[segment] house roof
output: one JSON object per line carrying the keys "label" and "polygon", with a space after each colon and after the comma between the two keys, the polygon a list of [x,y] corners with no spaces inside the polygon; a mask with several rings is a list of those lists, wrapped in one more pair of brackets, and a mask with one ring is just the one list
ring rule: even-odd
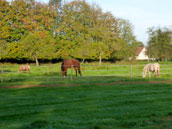
{"label": "house roof", "polygon": [[138,56],[140,54],[144,47],[139,47],[137,51],[136,52],[136,56]]}

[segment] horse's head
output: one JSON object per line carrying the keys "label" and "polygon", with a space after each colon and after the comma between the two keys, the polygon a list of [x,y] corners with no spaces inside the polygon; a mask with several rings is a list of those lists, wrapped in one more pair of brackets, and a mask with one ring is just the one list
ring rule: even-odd
{"label": "horse's head", "polygon": [[144,67],[142,74],[142,77],[145,78],[146,76],[147,71],[147,67]]}
{"label": "horse's head", "polygon": [[146,76],[146,75],[143,71],[142,73],[142,77],[145,78]]}

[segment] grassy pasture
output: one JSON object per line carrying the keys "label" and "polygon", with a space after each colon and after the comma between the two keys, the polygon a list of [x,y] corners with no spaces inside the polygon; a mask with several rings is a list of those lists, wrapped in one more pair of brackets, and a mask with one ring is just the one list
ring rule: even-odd
{"label": "grassy pasture", "polygon": [[[51,84],[62,83],[66,83],[65,80],[70,80],[71,74],[71,69],[68,70],[68,77],[64,79],[61,74],[61,70],[60,67],[61,63],[57,63],[57,64],[46,65],[42,65],[39,67],[34,66],[36,65],[31,65],[31,73],[23,72],[25,73],[18,73],[18,71],[19,65],[13,65],[7,64],[1,65],[0,70],[1,75],[0,73],[1,80],[3,76],[3,82],[4,83],[0,83],[0,87],[2,84],[5,85],[13,85],[34,84]],[[81,82],[79,81],[92,80],[90,81],[98,80],[102,80],[101,78],[106,76],[113,80],[125,80],[130,81],[132,77],[132,80],[143,80],[145,81],[147,79],[142,79],[142,70],[145,64],[141,64],[127,65],[104,63],[104,64],[100,66],[95,63],[91,63],[93,64],[87,64],[81,65],[81,69],[83,76],[78,78],[75,77],[75,72],[76,71],[72,70],[72,78],[74,82],[77,81]],[[172,77],[172,63],[168,64],[161,64],[161,75],[159,79],[168,79]],[[152,75],[152,79],[155,79],[154,75],[153,77]],[[109,80],[107,77],[106,80],[103,81],[105,81]]]}
{"label": "grassy pasture", "polygon": [[[56,64],[52,65],[39,67],[31,66],[31,74],[25,73],[21,74],[17,73],[19,65],[7,65],[3,68],[4,72],[3,75],[4,79],[0,86],[0,129],[127,129],[172,129],[172,86],[170,78],[172,77],[171,64],[166,65],[164,64],[161,65],[161,76],[157,79],[153,77],[150,79],[142,79],[141,75],[143,64],[132,66],[132,80],[130,77],[131,66],[129,65],[120,66],[116,65],[112,66],[108,65],[100,66],[84,66],[82,67],[83,77],[74,77],[70,81],[70,69],[67,78],[62,78],[60,71],[60,64]],[[24,85],[44,85],[47,87],[36,87],[24,88]],[[20,85],[21,85],[21,88],[8,88],[6,87]]]}
{"label": "grassy pasture", "polygon": [[112,83],[106,83],[102,86],[97,86],[96,83],[86,83],[80,86],[56,87],[40,87],[28,88],[12,89],[0,88],[0,128],[3,129],[124,129],[128,128],[135,129],[168,129],[172,128],[172,95],[172,84],[136,84],[116,85]]}

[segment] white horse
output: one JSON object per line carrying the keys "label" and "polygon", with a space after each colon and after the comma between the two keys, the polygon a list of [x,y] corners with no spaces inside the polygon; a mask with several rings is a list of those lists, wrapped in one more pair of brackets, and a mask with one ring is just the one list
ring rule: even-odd
{"label": "white horse", "polygon": [[147,71],[149,74],[149,79],[151,77],[151,73],[155,73],[156,77],[159,77],[160,73],[160,67],[159,63],[153,63],[151,64],[150,62],[148,65],[147,63],[143,69],[143,73],[142,74],[144,79],[146,76]]}

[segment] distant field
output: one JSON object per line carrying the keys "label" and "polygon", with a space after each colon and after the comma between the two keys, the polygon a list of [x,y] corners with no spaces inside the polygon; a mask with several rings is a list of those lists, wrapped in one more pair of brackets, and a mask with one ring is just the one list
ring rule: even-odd
{"label": "distant field", "polygon": [[161,74],[160,78],[155,78],[155,77],[143,79],[141,76],[142,69],[144,64],[132,65],[132,79],[131,76],[131,65],[124,65],[104,64],[101,66],[94,64],[86,64],[82,67],[83,77],[74,77],[70,78],[70,69],[68,78],[62,78],[60,71],[60,64],[46,65],[42,65],[38,67],[31,65],[31,74],[25,73],[21,74],[17,73],[19,65],[6,65],[3,68],[3,74],[1,73],[3,80],[0,84],[0,129],[172,129],[172,79],[171,81],[172,74],[172,64],[161,64]]}

